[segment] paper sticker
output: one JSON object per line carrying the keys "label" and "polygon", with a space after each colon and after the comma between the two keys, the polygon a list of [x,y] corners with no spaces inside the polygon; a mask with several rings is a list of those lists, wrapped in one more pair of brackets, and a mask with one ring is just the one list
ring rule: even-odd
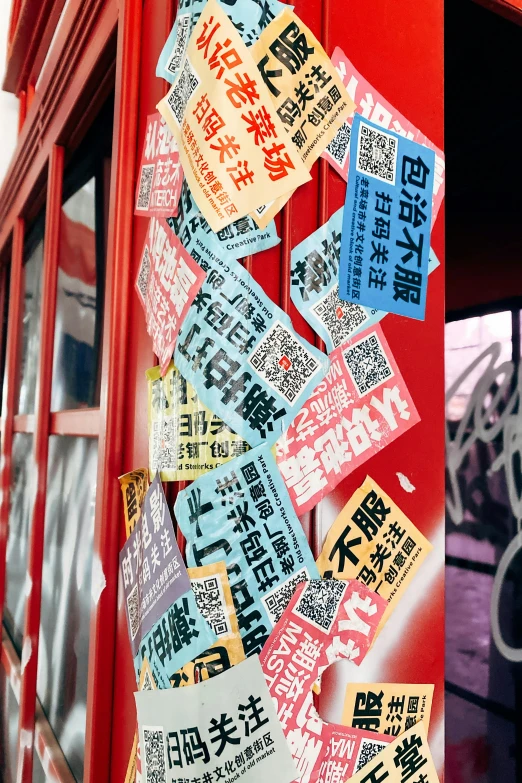
{"label": "paper sticker", "polygon": [[135,214],[143,216],[168,217],[176,215],[183,177],[177,145],[161,114],[158,112],[147,117],[147,124],[136,190],[135,205]]}
{"label": "paper sticker", "polygon": [[[161,53],[156,70],[156,76],[164,79],[171,83],[175,81],[185,54],[190,35],[200,16],[206,0],[181,0],[178,6],[178,13],[174,25]],[[257,39],[265,27],[287,6],[275,0],[222,0],[219,4],[241,36],[246,46],[250,47]]]}
{"label": "paper sticker", "polygon": [[174,509],[177,521],[187,541],[186,557],[189,565],[199,565],[220,558],[226,562],[243,644],[247,656],[259,652],[290,599],[297,583],[318,576],[311,551],[301,526],[295,514],[270,449],[263,445],[198,479],[187,489],[179,493]]}
{"label": "paper sticker", "polygon": [[[340,783],[347,780],[390,744],[391,737],[359,729],[350,730],[344,726],[332,724],[325,724],[321,736],[325,738],[324,745],[326,749],[319,771],[318,779],[319,783]],[[328,737],[328,745],[325,743]]]}
{"label": "paper sticker", "polygon": [[142,639],[170,606],[182,595],[190,589],[190,581],[177,544],[170,514],[160,479],[156,477],[152,482],[144,501],[141,517],[120,553],[120,567],[123,579],[124,595],[132,654],[136,655]]}
{"label": "paper sticker", "polygon": [[242,454],[251,449],[246,441],[236,434],[201,402],[192,386],[186,381],[171,361],[164,378],[161,377],[159,366],[146,371],[148,383],[148,420],[150,472],[153,477],[159,469],[162,481],[181,481],[192,480]]}
{"label": "paper sticker", "polygon": [[159,360],[162,372],[165,373],[173,354],[180,327],[205,277],[203,270],[188,253],[165,221],[151,217],[147,236],[144,244],[136,286],[137,291],[143,306],[147,323],[147,330],[153,341],[153,349]]}
{"label": "paper sticker", "polygon": [[277,462],[296,511],[301,515],[312,508],[345,477],[416,424],[420,418],[380,326],[374,325],[334,350],[330,355],[330,368],[324,380],[319,384],[277,444]]}
{"label": "paper sticker", "polygon": [[[355,107],[330,59],[315,36],[297,15],[290,9],[285,9],[263,32],[256,44],[252,48],[252,52],[279,118],[309,171],[349,115],[353,113]],[[291,195],[287,194],[282,198],[272,202],[262,214],[252,214],[261,226],[276,215]]]}
{"label": "paper sticker", "polygon": [[[356,69],[341,49],[337,46],[332,55],[332,61],[350,96],[355,101],[357,113],[368,120],[435,151],[435,162],[433,204],[433,223],[434,223],[445,192],[445,166],[444,153],[438,148],[408,120],[389,103]],[[322,155],[347,182],[348,176],[352,114],[346,121]]]}
{"label": "paper sticker", "polygon": [[128,538],[135,526],[141,514],[141,508],[147,491],[149,486],[148,476],[148,472],[146,468],[140,468],[123,475],[118,478],[122,492],[124,509],[126,538]]}
{"label": "paper sticker", "polygon": [[265,783],[271,781],[290,783],[295,780],[296,771],[271,701],[258,658],[254,657],[244,661],[216,678],[201,683],[196,687],[135,694],[145,780],[169,783],[179,783],[179,779],[187,779],[235,781],[240,778],[248,783]]}
{"label": "paper sticker", "polygon": [[374,759],[350,779],[350,783],[380,783],[386,781],[386,783],[422,783],[439,783],[432,757],[429,749],[424,722],[422,721],[401,735],[380,752]]}
{"label": "paper sticker", "polygon": [[[299,783],[315,783],[319,778],[321,767],[326,772],[328,759],[339,762],[340,747],[329,744],[333,733],[337,731],[337,738],[348,738],[350,734],[359,734],[358,730],[351,729],[347,731],[340,725],[326,723],[318,714],[313,703],[312,687],[327,667],[341,658],[360,664],[368,651],[387,602],[357,581],[314,580],[298,586],[291,601],[262,651],[260,659],[272,700],[296,765]],[[346,777],[350,776],[355,767],[355,758],[352,752]],[[359,738],[372,736],[367,732],[363,732]]]}
{"label": "paper sticker", "polygon": [[138,737],[137,732],[134,736],[133,743],[125,776],[125,783],[135,783],[136,779],[136,759],[137,753]]}
{"label": "paper sticker", "polygon": [[222,561],[204,566],[187,569],[189,574],[198,609],[218,638],[217,642],[175,673],[172,682],[172,687],[181,687],[196,684],[219,674],[244,660],[245,656],[240,634],[225,563]]}
{"label": "paper sticker", "polygon": [[138,690],[154,690],[158,688],[155,682],[149,662],[146,656],[142,659],[142,664],[138,686]]}
{"label": "paper sticker", "polygon": [[433,684],[363,683],[349,683],[346,690],[342,721],[344,725],[397,736],[422,720],[426,729],[429,728],[432,700],[434,688]]}
{"label": "paper sticker", "polygon": [[244,267],[234,261],[231,265],[219,259],[211,264],[202,264],[207,272],[207,277],[184,322],[176,347],[174,361],[180,372],[194,386],[200,400],[252,446],[265,442],[272,445],[294,418],[303,403],[325,374],[329,364],[327,357],[296,334],[288,316],[270,300]]}
{"label": "paper sticker", "polygon": [[[297,309],[324,342],[328,353],[354,335],[380,321],[388,313],[353,302],[342,301],[339,297],[338,273],[341,243],[341,236],[344,208],[341,208],[331,216],[329,220],[298,245],[291,252],[291,297]],[[430,247],[428,275],[438,266],[438,260]]]}
{"label": "paper sticker", "polygon": [[389,602],[381,624],[384,625],[409,583],[432,548],[430,543],[383,490],[367,475],[363,485],[357,489],[339,514],[329,531],[317,563],[320,574],[329,578],[358,579]]}
{"label": "paper sticker", "polygon": [[183,169],[194,199],[213,231],[218,231],[262,205],[268,192],[275,198],[294,189],[311,178],[274,109],[270,97],[250,53],[232,24],[216,0],[208,0],[189,40],[178,78],[158,107],[177,140]]}
{"label": "paper sticker", "polygon": [[426,299],[435,155],[432,150],[381,128],[356,115],[352,127],[350,169],[343,220],[339,279],[339,294],[341,299],[417,319],[424,320]]}

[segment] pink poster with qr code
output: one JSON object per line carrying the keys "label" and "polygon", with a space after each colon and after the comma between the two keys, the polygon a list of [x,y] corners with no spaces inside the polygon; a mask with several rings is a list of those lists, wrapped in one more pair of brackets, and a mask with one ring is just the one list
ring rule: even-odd
{"label": "pink poster with qr code", "polygon": [[160,112],[148,116],[135,197],[135,214],[150,217],[168,217],[177,216],[183,176],[177,144]]}
{"label": "pink poster with qr code", "polygon": [[331,362],[329,371],[277,443],[277,462],[297,514],[302,515],[311,509],[345,477],[416,424],[420,418],[380,326],[373,325],[335,349],[329,356]]}
{"label": "pink poster with qr code", "polygon": [[[332,61],[356,107],[356,112],[374,123],[425,146],[435,151],[435,162],[432,223],[434,223],[444,195],[445,187],[445,166],[444,153],[434,145],[431,141],[384,98],[355,68],[341,48],[336,47],[332,56]],[[348,181],[350,136],[353,114],[343,124],[334,138],[326,148],[322,155],[342,177]]]}

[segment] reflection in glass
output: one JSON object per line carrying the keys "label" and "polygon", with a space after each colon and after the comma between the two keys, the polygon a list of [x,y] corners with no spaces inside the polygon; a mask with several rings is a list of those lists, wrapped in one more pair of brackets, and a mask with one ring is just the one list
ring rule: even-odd
{"label": "reflection in glass", "polygon": [[25,433],[15,433],[13,443],[9,527],[6,564],[7,572],[5,621],[13,642],[19,653],[22,645],[26,595],[25,587],[28,557],[29,533],[34,502],[36,473],[33,456],[33,435]]}
{"label": "reflection in glass", "polygon": [[18,729],[19,707],[4,668],[0,664],[0,766],[2,783],[16,783],[16,769],[18,742]]}
{"label": "reflection in glass", "polygon": [[40,240],[30,253],[29,257],[24,266],[25,288],[20,383],[20,392],[18,408],[18,413],[23,414],[35,413],[35,404],[38,361],[40,346],[40,333],[42,282],[43,258],[43,240]]}
{"label": "reflection in glass", "polygon": [[49,443],[49,460],[42,587],[42,598],[37,691],[43,708],[72,771],[79,782],[83,777],[90,613],[91,609],[91,577],[98,440],[63,436],[51,436]]}

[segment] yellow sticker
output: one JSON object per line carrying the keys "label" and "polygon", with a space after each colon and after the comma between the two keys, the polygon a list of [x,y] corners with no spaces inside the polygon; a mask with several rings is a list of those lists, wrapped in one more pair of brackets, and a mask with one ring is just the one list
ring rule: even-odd
{"label": "yellow sticker", "polygon": [[153,690],[158,689],[147,657],[145,655],[143,659],[138,688],[139,691],[149,690]]}
{"label": "yellow sticker", "polygon": [[200,401],[194,389],[182,376],[171,361],[164,378],[161,377],[159,366],[145,371],[148,382],[148,422],[150,475],[152,480],[159,468],[162,481],[190,481],[242,454],[249,450],[249,444],[235,433]]}
{"label": "yellow sticker", "polygon": [[219,674],[244,660],[245,656],[238,625],[225,563],[222,561],[215,563],[187,569],[189,574],[198,609],[219,638],[214,644],[176,672],[171,682],[174,687],[181,687],[199,683]]}
{"label": "yellow sticker", "polygon": [[125,777],[125,783],[135,783],[136,779],[136,761],[138,741],[138,735],[136,731],[134,738]]}
{"label": "yellow sticker", "polygon": [[378,627],[381,629],[432,546],[394,502],[368,475],[362,486],[357,489],[340,513],[329,531],[317,564],[321,576],[328,578],[357,579],[388,600],[389,604]]}
{"label": "yellow sticker", "polygon": [[366,683],[349,683],[347,687],[341,723],[349,727],[364,729],[394,736],[398,736],[422,720],[427,731],[429,727],[434,686],[433,684]]}
{"label": "yellow sticker", "polygon": [[268,90],[248,49],[234,26],[216,0],[208,0],[190,37],[178,78],[157,108],[165,119],[178,144],[182,167],[193,197],[210,226],[216,232],[264,204],[267,192],[276,198],[294,189],[311,178],[295,146],[286,133],[283,124],[277,115]]}
{"label": "yellow sticker", "polygon": [[[279,117],[308,170],[320,156],[347,118],[352,115],[356,108],[332,62],[318,40],[297,15],[289,9],[285,9],[265,29],[258,40],[251,48],[252,55],[261,73]],[[290,192],[253,212],[251,216],[262,229],[266,226],[290,198]]]}
{"label": "yellow sticker", "polygon": [[119,477],[120,486],[122,491],[124,508],[126,537],[129,537],[141,515],[141,508],[147,491],[149,486],[147,468],[140,468]]}

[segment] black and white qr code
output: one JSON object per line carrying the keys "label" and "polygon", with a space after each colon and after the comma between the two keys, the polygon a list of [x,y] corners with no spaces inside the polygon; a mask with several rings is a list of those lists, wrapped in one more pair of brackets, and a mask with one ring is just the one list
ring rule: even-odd
{"label": "black and white qr code", "polygon": [[191,13],[179,15],[177,19],[178,24],[174,46],[171,54],[166,66],[166,70],[172,74],[176,74],[180,67],[184,56],[189,36],[190,23],[191,19]]}
{"label": "black and white qr code", "polygon": [[329,334],[334,348],[342,344],[363,324],[369,319],[368,311],[359,304],[339,300],[339,287],[337,283],[325,296],[318,300],[311,310]]}
{"label": "black and white qr code", "polygon": [[261,599],[264,605],[268,615],[274,626],[280,618],[293,597],[297,584],[308,581],[310,577],[306,567],[304,567]]}
{"label": "black and white qr code", "polygon": [[187,56],[184,61],[183,67],[167,98],[168,103],[177,122],[181,126],[186,107],[192,95],[201,81],[192,66]]}
{"label": "black and white qr code", "polygon": [[363,174],[371,176],[390,184],[395,184],[397,154],[398,150],[397,138],[383,131],[378,130],[361,122],[359,132],[357,151],[356,169]]}
{"label": "black and white qr code", "polygon": [[346,366],[359,396],[363,396],[375,389],[392,377],[394,373],[387,358],[379,338],[375,331],[343,350],[343,355]]}
{"label": "black and white qr code", "polygon": [[179,422],[173,417],[169,416],[152,422],[150,436],[151,472],[172,470],[176,470],[178,462],[177,443],[177,424],[179,427]]}
{"label": "black and white qr code", "polygon": [[362,739],[355,765],[354,774],[368,763],[384,749],[388,745],[385,743]]}
{"label": "black and white qr code", "polygon": [[143,731],[144,747],[142,750],[142,759],[144,763],[145,773],[145,783],[166,783],[165,743],[164,731],[162,727],[150,727],[144,726]]}
{"label": "black and white qr code", "polygon": [[329,632],[335,619],[341,601],[345,591],[345,585],[341,581],[329,579],[312,580],[303,591],[293,611],[323,631]]}
{"label": "black and white qr code", "polygon": [[139,188],[138,197],[136,207],[137,210],[148,210],[149,208],[152,190],[155,167],[155,163],[143,165],[141,168]]}
{"label": "black and white qr code", "polygon": [[141,261],[137,279],[137,287],[143,303],[146,301],[147,291],[150,274],[150,255],[148,246],[145,246]]}
{"label": "black and white qr code", "polygon": [[138,584],[137,582],[127,597],[127,607],[131,637],[132,641],[136,636],[140,627],[140,612],[138,588]]}
{"label": "black and white qr code", "polygon": [[215,577],[207,577],[191,579],[191,584],[195,597],[198,610],[211,627],[218,637],[231,633],[231,628],[225,599],[221,582],[219,578]]}
{"label": "black and white qr code", "polygon": [[148,691],[155,690],[155,688],[150,671],[147,667],[144,672],[142,671],[143,676],[142,680],[140,684],[140,691]]}
{"label": "black and white qr code", "polygon": [[331,156],[340,167],[344,167],[348,154],[351,135],[351,126],[345,121],[341,126],[332,140],[327,146],[326,149]]}
{"label": "black and white qr code", "polygon": [[280,322],[276,321],[259,343],[249,358],[249,363],[259,376],[273,389],[291,404],[299,397],[312,378],[320,370],[320,363],[310,351]]}

